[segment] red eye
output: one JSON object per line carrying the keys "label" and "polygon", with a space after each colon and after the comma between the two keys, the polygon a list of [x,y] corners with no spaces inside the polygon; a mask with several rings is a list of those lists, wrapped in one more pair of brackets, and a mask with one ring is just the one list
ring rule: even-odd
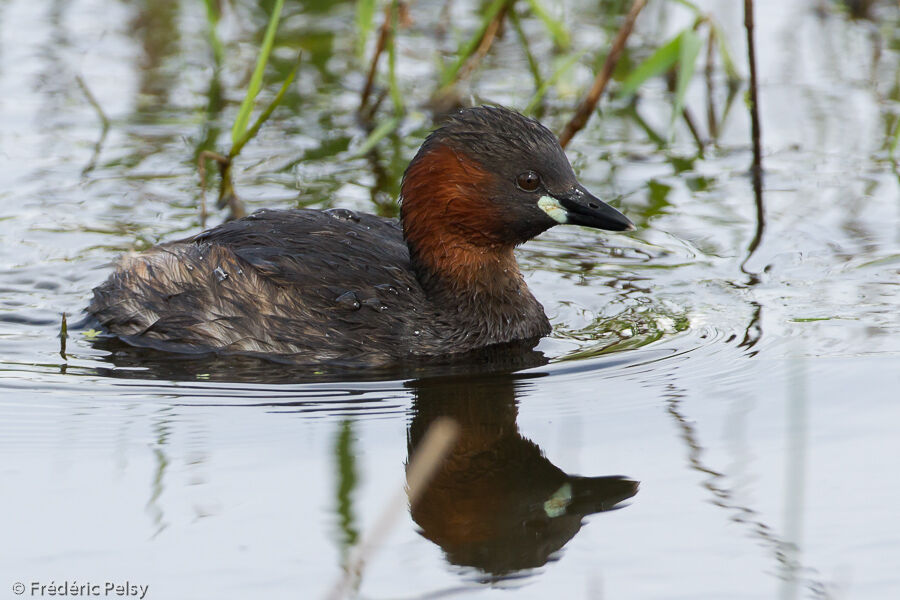
{"label": "red eye", "polygon": [[541,177],[535,172],[530,170],[517,175],[516,182],[517,186],[522,190],[526,192],[534,192],[540,187],[541,181]]}

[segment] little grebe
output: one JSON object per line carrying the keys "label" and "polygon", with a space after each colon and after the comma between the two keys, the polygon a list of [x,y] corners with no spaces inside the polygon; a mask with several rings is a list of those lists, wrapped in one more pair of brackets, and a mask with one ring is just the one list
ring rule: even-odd
{"label": "little grebe", "polygon": [[300,363],[389,364],[415,358],[444,356],[504,344],[533,344],[552,330],[542,307],[527,288],[512,249],[560,222],[616,231],[634,229],[626,217],[590,194],[578,181],[556,137],[538,122],[502,107],[480,107],[458,111],[446,124],[429,135],[406,170],[401,187],[401,221],[340,209],[262,210],[183,240],[162,244],[142,253],[124,256],[108,280],[96,288],[88,310],[104,328],[130,344],[177,352],[218,352],[262,355]]}

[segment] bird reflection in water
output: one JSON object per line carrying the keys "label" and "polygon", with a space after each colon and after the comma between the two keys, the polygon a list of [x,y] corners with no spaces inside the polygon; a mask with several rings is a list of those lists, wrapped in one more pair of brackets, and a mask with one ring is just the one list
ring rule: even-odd
{"label": "bird reflection in water", "polygon": [[451,417],[461,426],[457,443],[411,510],[413,520],[420,526],[422,535],[442,548],[451,564],[478,568],[494,579],[542,566],[580,530],[585,516],[621,507],[620,503],[638,493],[638,482],[621,476],[583,477],[568,475],[545,458],[539,446],[519,434],[517,422],[516,380],[509,375],[489,378],[438,378],[418,380],[412,384],[415,394],[408,434],[408,453],[411,460],[419,443],[433,421],[440,417]]}

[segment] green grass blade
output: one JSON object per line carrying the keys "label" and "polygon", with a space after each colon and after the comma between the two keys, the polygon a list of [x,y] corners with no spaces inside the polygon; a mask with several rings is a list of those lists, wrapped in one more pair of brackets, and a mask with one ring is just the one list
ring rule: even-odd
{"label": "green grass blade", "polygon": [[729,80],[734,82],[741,81],[742,77],[739,72],[733,59],[725,36],[718,24],[711,20],[709,24],[712,33],[715,37],[718,46],[718,50],[723,62],[724,69]]}
{"label": "green grass blade", "polygon": [[552,17],[538,0],[527,0],[533,13],[541,20],[559,48],[568,48],[571,42],[571,37],[568,31],[562,22]]}
{"label": "green grass blade", "polygon": [[896,153],[898,146],[900,143],[900,122],[896,122],[893,133],[889,141],[888,149],[889,151],[889,155],[892,159],[895,158]]}
{"label": "green grass blade", "polygon": [[264,71],[274,43],[275,34],[284,2],[284,0],[276,0],[274,8],[267,27],[256,66],[250,80],[247,92],[239,111],[232,129],[232,144],[236,145],[243,136],[250,118],[254,102],[261,88]]}
{"label": "green grass blade", "polygon": [[543,81],[538,64],[531,50],[527,37],[522,28],[520,20],[515,10],[510,10],[509,15],[510,21],[524,51],[529,68],[535,83],[535,91],[541,88]]}
{"label": "green grass blade", "polygon": [[237,156],[248,141],[255,137],[261,127],[268,119],[283,99],[295,77],[301,62],[301,57],[299,54],[294,66],[283,83],[279,91],[267,107],[263,111],[254,123],[232,147],[229,153],[229,160]]}
{"label": "green grass blade", "polygon": [[644,131],[648,138],[661,149],[664,148],[666,144],[666,140],[649,125],[640,115],[637,111],[636,107],[633,103],[625,109],[624,114],[630,117],[637,124],[640,129]]}
{"label": "green grass blade", "polygon": [[619,97],[628,97],[635,93],[639,87],[652,77],[664,75],[675,65],[679,58],[681,45],[681,35],[679,34],[660,47],[649,57],[628,74],[617,92]]}
{"label": "green grass blade", "polygon": [[402,115],[405,109],[402,95],[400,91],[396,74],[396,41],[399,16],[398,12],[399,10],[397,0],[393,0],[391,10],[391,21],[390,34],[388,42],[388,61],[389,91],[394,107],[395,115]]}
{"label": "green grass blade", "polygon": [[548,90],[558,82],[587,52],[575,52],[559,61],[557,68],[548,79],[544,80],[523,111],[527,115],[533,114],[546,94]]}
{"label": "green grass blade", "polygon": [[689,0],[672,0],[672,1],[685,7],[689,9],[698,15],[702,14],[702,10],[698,5],[693,2]]}
{"label": "green grass blade", "polygon": [[734,85],[729,85],[727,89],[728,93],[725,100],[721,115],[719,118],[719,123],[726,123],[731,109],[737,98],[741,86],[740,86],[735,83]]}
{"label": "green grass blade", "polygon": [[215,0],[205,0],[210,42],[213,52],[215,63],[217,67],[221,65],[224,54],[224,49],[218,35],[217,29],[220,17],[218,6],[215,4]]}
{"label": "green grass blade", "polygon": [[394,116],[388,120],[380,123],[370,134],[362,144],[357,151],[352,154],[350,158],[358,158],[364,156],[373,149],[377,143],[397,129],[402,119],[398,116]]}
{"label": "green grass blade", "polygon": [[489,6],[483,18],[478,30],[464,45],[462,45],[457,53],[457,58],[448,70],[444,71],[441,78],[440,89],[452,83],[459,71],[471,55],[475,52],[483,37],[489,25],[506,4],[512,0],[494,0]]}
{"label": "green grass blade", "polygon": [[374,28],[374,18],[376,6],[376,0],[357,0],[356,13],[356,25],[357,37],[356,42],[358,57],[363,58],[365,54],[365,47],[369,36]]}
{"label": "green grass blade", "polygon": [[688,87],[695,71],[700,50],[703,44],[701,37],[692,29],[686,29],[680,35],[677,81],[675,89],[672,122],[681,114],[685,105],[685,99]]}

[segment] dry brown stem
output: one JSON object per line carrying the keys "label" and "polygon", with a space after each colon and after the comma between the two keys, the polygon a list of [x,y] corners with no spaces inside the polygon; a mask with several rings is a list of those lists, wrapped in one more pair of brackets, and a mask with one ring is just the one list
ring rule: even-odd
{"label": "dry brown stem", "polygon": [[366,106],[374,84],[374,80],[379,60],[386,46],[386,42],[391,32],[391,24],[392,20],[391,15],[392,7],[390,3],[385,7],[384,16],[384,20],[380,30],[368,72],[365,84],[361,94],[361,100],[359,110],[363,111]]}
{"label": "dry brown stem", "polygon": [[601,69],[587,95],[578,106],[572,118],[566,125],[560,137],[560,145],[565,148],[577,132],[581,130],[586,124],[597,105],[604,90],[626,45],[627,40],[633,29],[637,16],[646,4],[648,0],[634,0],[625,20],[619,30]]}
{"label": "dry brown stem", "polygon": [[464,66],[460,68],[455,79],[459,81],[469,76],[489,51],[506,16],[506,15],[514,0],[510,0],[503,6],[485,30],[476,50]]}

